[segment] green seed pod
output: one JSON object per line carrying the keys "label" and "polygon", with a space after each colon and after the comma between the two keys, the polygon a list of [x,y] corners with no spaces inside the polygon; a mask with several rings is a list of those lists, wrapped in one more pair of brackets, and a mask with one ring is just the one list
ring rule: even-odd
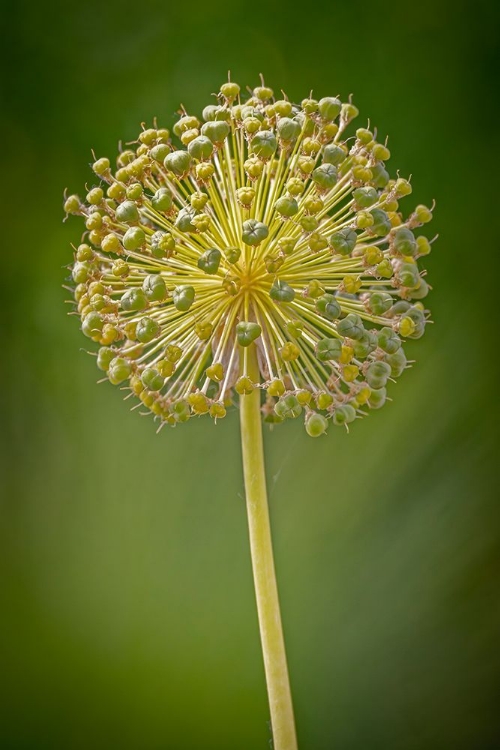
{"label": "green seed pod", "polygon": [[105,158],[100,158],[93,163],[92,168],[95,174],[101,177],[106,175],[109,171],[110,167],[110,163],[109,159]]}
{"label": "green seed pod", "polygon": [[236,264],[239,260],[241,255],[241,249],[236,247],[234,248],[225,248],[224,253],[225,257],[228,263],[232,264]]}
{"label": "green seed pod", "polygon": [[384,359],[391,368],[391,377],[399,377],[407,365],[407,358],[402,346],[393,353],[388,354]]}
{"label": "green seed pod", "polygon": [[244,187],[237,189],[236,194],[239,203],[246,207],[251,206],[255,198],[256,194],[255,189],[248,187]]}
{"label": "green seed pod", "polygon": [[161,143],[156,145],[150,150],[150,154],[153,159],[158,163],[163,164],[165,159],[171,152],[169,146],[165,143]]}
{"label": "green seed pod", "polygon": [[413,232],[405,227],[398,227],[395,231],[392,240],[392,245],[396,252],[404,256],[413,256],[417,254],[418,247]]}
{"label": "green seed pod", "polygon": [[323,164],[331,164],[336,167],[343,162],[346,156],[346,153],[343,148],[335,143],[331,143],[323,148]]}
{"label": "green seed pod", "polygon": [[362,338],[353,342],[353,350],[354,354],[357,359],[364,359],[373,351],[377,348],[377,337],[376,333],[366,330]]}
{"label": "green seed pod", "polygon": [[151,391],[156,392],[160,390],[164,386],[165,380],[160,374],[157,370],[151,367],[147,367],[141,374],[141,381],[145,388]]}
{"label": "green seed pod", "polygon": [[151,204],[156,211],[163,212],[167,212],[171,210],[173,204],[172,197],[170,192],[167,188],[163,187],[157,190],[151,200]]}
{"label": "green seed pod", "polygon": [[145,244],[146,238],[145,233],[143,229],[139,227],[130,227],[125,233],[123,237],[123,245],[126,250],[130,251],[134,251],[138,250]]}
{"label": "green seed pod", "polygon": [[244,129],[247,134],[252,135],[259,131],[261,126],[261,122],[258,118],[254,117],[248,117],[244,119],[243,124]]}
{"label": "green seed pod", "polygon": [[298,213],[299,208],[296,200],[294,198],[283,196],[277,200],[274,206],[276,210],[281,216],[286,217],[291,217]]}
{"label": "green seed pod", "polygon": [[185,400],[182,399],[177,401],[170,405],[169,410],[173,417],[176,423],[183,423],[189,420],[191,415],[189,405]]}
{"label": "green seed pod", "polygon": [[136,204],[132,201],[126,200],[118,206],[115,213],[117,221],[130,224],[139,221],[139,212]]}
{"label": "green seed pod", "polygon": [[127,359],[120,357],[116,357],[110,361],[108,372],[108,378],[113,385],[117,385],[125,381],[130,377],[132,370],[131,364]]}
{"label": "green seed pod", "polygon": [[204,208],[208,201],[208,195],[203,192],[196,192],[190,195],[190,201],[192,208],[196,211],[200,211]]}
{"label": "green seed pod", "polygon": [[201,131],[202,135],[206,137],[214,144],[221,144],[226,139],[230,132],[230,127],[226,121],[211,121],[205,123],[202,127]]}
{"label": "green seed pod", "polygon": [[363,336],[365,332],[362,319],[356,314],[351,313],[337,323],[337,332],[341,335],[354,340],[360,340]]}
{"label": "green seed pod", "polygon": [[345,228],[332,234],[329,238],[329,243],[335,253],[345,256],[349,255],[355,248],[357,241],[357,234],[353,229]]}
{"label": "green seed pod", "polygon": [[318,196],[310,196],[303,201],[303,207],[306,212],[311,215],[315,215],[321,211],[324,207],[324,201]]}
{"label": "green seed pod", "polygon": [[171,233],[159,230],[152,235],[150,240],[151,244],[151,251],[153,256],[157,258],[161,258],[172,255],[175,249],[175,240]]}
{"label": "green seed pod", "polygon": [[318,253],[327,248],[328,246],[328,242],[325,237],[316,232],[313,232],[308,239],[308,245],[310,249],[313,253]]}
{"label": "green seed pod", "polygon": [[242,231],[242,238],[245,244],[252,246],[255,246],[267,238],[269,231],[267,225],[254,219],[249,219],[243,222]]}
{"label": "green seed pod", "polygon": [[385,352],[389,354],[394,354],[401,346],[401,341],[399,337],[393,329],[388,327],[383,327],[378,333],[378,346]]}
{"label": "green seed pod", "polygon": [[203,253],[199,258],[197,264],[199,268],[207,274],[216,274],[219,268],[222,256],[221,252],[216,248],[211,248]]}
{"label": "green seed pod", "polygon": [[340,113],[342,108],[342,104],[338,98],[332,97],[324,97],[319,101],[318,106],[319,112],[321,116],[324,120],[331,121],[335,120]]}
{"label": "green seed pod", "polygon": [[236,327],[236,335],[238,343],[243,347],[247,347],[260,336],[262,331],[261,326],[254,322],[240,321]]}
{"label": "green seed pod", "polygon": [[370,168],[372,175],[371,183],[374,188],[379,189],[386,187],[388,183],[390,178],[389,174],[382,164],[378,163],[371,166]]}
{"label": "green seed pod", "polygon": [[85,335],[90,338],[95,338],[102,331],[104,324],[104,320],[100,314],[95,311],[90,311],[84,318],[82,322],[82,330]]}
{"label": "green seed pod", "polygon": [[370,229],[371,233],[381,237],[386,236],[392,227],[388,214],[384,210],[380,209],[374,209],[370,212],[373,219],[373,223]]}
{"label": "green seed pod", "polygon": [[182,232],[190,233],[196,232],[196,226],[193,224],[193,220],[196,214],[194,210],[190,207],[183,207],[179,212],[176,219],[175,223],[175,227]]}
{"label": "green seed pod", "polygon": [[292,104],[287,100],[277,100],[274,104],[274,108],[277,115],[278,115],[282,118],[287,118],[292,114],[293,110]]}
{"label": "green seed pod", "polygon": [[165,283],[161,275],[159,274],[148,274],[143,281],[143,288],[145,295],[149,301],[163,301],[167,296],[167,291]]}
{"label": "green seed pod", "polygon": [[320,189],[325,191],[330,189],[337,183],[337,171],[334,165],[328,163],[324,163],[313,170],[312,175],[312,179],[318,187]]}
{"label": "green seed pod", "polygon": [[276,414],[283,419],[288,418],[297,418],[302,412],[302,407],[299,403],[295,395],[287,395],[280,398],[274,407]]}
{"label": "green seed pod", "polygon": [[240,92],[240,86],[233,82],[227,82],[222,85],[220,89],[221,94],[227,99],[225,100],[231,101],[237,98]]}
{"label": "green seed pod", "polygon": [[393,268],[391,263],[389,259],[385,259],[377,265],[376,272],[377,276],[388,279],[392,278],[393,274]]}
{"label": "green seed pod", "polygon": [[372,187],[362,187],[354,190],[352,195],[357,205],[362,208],[367,208],[371,206],[377,202],[379,196],[376,190]]}
{"label": "green seed pod", "polygon": [[348,123],[354,119],[359,115],[359,111],[357,107],[350,102],[342,103],[341,114],[341,121],[347,123]]}
{"label": "green seed pod", "polygon": [[191,129],[195,129],[199,127],[199,121],[196,117],[187,115],[182,117],[174,124],[173,129],[174,134],[179,137],[186,131]]}
{"label": "green seed pod", "polygon": [[393,302],[391,295],[385,292],[372,292],[367,302],[367,306],[370,312],[371,312],[375,315],[380,316],[384,315],[392,306]]}
{"label": "green seed pod", "polygon": [[279,250],[283,255],[288,256],[292,254],[295,247],[297,243],[297,238],[284,237],[279,240],[277,244]]}
{"label": "green seed pod", "polygon": [[427,223],[431,221],[433,217],[432,211],[423,205],[418,205],[415,210],[414,215],[419,224],[423,224]]}
{"label": "green seed pod", "polygon": [[191,155],[186,151],[179,150],[169,153],[164,160],[164,165],[166,169],[172,172],[177,176],[184,176],[189,171],[191,164]]}
{"label": "green seed pod", "polygon": [[420,278],[418,286],[412,289],[409,294],[412,300],[418,300],[422,299],[426,297],[429,291],[429,287],[427,283],[424,278]]}
{"label": "green seed pod", "polygon": [[339,339],[331,338],[324,338],[319,340],[316,346],[316,356],[321,361],[339,360],[342,352],[342,345]]}
{"label": "green seed pod", "polygon": [[394,193],[396,198],[404,197],[412,193],[412,189],[411,184],[406,180],[402,178],[398,178],[395,183],[394,188]]}
{"label": "green seed pod", "polygon": [[72,269],[72,277],[74,282],[78,284],[83,283],[87,281],[91,273],[91,267],[90,263],[86,262],[76,262]]}
{"label": "green seed pod", "polygon": [[64,205],[64,209],[65,213],[70,214],[81,214],[81,205],[79,197],[76,195],[71,195],[65,200]]}
{"label": "green seed pod", "polygon": [[303,216],[300,220],[300,224],[304,231],[308,233],[314,232],[319,226],[319,221],[317,217],[313,216]]}
{"label": "green seed pod", "polygon": [[296,321],[288,321],[285,325],[286,330],[288,334],[292,337],[297,338],[301,338],[303,331],[303,326],[302,322],[294,320]]}
{"label": "green seed pod", "polygon": [[377,160],[382,161],[387,161],[390,157],[390,152],[388,148],[381,144],[377,143],[373,146],[372,153],[373,157]]}
{"label": "green seed pod", "polygon": [[380,361],[376,362],[372,362],[366,371],[366,381],[371,388],[383,388],[387,382],[391,374],[391,367],[385,362]]}
{"label": "green seed pod", "polygon": [[329,294],[324,294],[316,300],[316,310],[324,317],[331,321],[336,320],[340,316],[341,312],[340,306],[333,295]]}
{"label": "green seed pod", "polygon": [[403,263],[399,268],[397,272],[397,277],[403,287],[411,289],[416,288],[421,280],[417,266],[410,263]]}
{"label": "green seed pod", "polygon": [[146,309],[148,306],[148,301],[143,289],[135,287],[127,290],[122,296],[120,302],[121,308],[125,311],[140,311]]}
{"label": "green seed pod", "polygon": [[290,285],[285,282],[280,280],[276,280],[273,284],[271,288],[269,293],[271,298],[276,301],[281,302],[292,302],[295,297],[295,291]]}
{"label": "green seed pod", "polygon": [[161,330],[160,325],[153,319],[147,316],[142,318],[137,322],[136,331],[136,339],[142,343],[148,343],[158,336]]}
{"label": "green seed pod", "polygon": [[276,274],[281,266],[282,266],[284,262],[284,258],[281,256],[274,257],[269,255],[264,258],[264,262],[266,269],[269,274]]}
{"label": "green seed pod", "polygon": [[98,352],[97,359],[97,365],[100,370],[104,371],[108,370],[111,362],[115,355],[114,350],[108,347],[101,347]]}
{"label": "green seed pod", "polygon": [[269,130],[264,130],[256,134],[251,141],[249,148],[249,151],[262,159],[266,160],[272,157],[277,148],[277,141],[273,132]]}
{"label": "green seed pod", "polygon": [[104,197],[104,193],[102,189],[98,187],[92,189],[87,193],[86,198],[87,202],[91,205],[98,205],[102,202]]}
{"label": "green seed pod", "polygon": [[322,415],[315,412],[311,412],[306,416],[305,425],[306,431],[309,436],[314,437],[318,437],[322,435],[326,432],[328,425],[327,419]]}
{"label": "green seed pod", "polygon": [[336,409],[332,417],[332,420],[335,425],[339,426],[353,422],[356,417],[356,412],[353,406],[349,404],[345,404],[336,408]]}
{"label": "green seed pod", "polygon": [[213,152],[213,142],[207,137],[202,135],[191,140],[187,147],[189,155],[193,158],[200,161],[204,161],[210,158]]}
{"label": "green seed pod", "polygon": [[184,285],[176,287],[173,291],[172,296],[174,305],[176,309],[183,312],[189,310],[195,299],[195,291],[193,286]]}
{"label": "green seed pod", "polygon": [[368,402],[369,406],[373,409],[379,409],[385,404],[387,396],[387,392],[385,387],[382,387],[378,389],[372,389]]}
{"label": "green seed pod", "polygon": [[116,277],[120,277],[124,278],[128,276],[130,272],[130,267],[126,262],[121,259],[117,259],[112,266],[112,274]]}
{"label": "green seed pod", "polygon": [[277,125],[277,129],[278,137],[283,141],[289,142],[297,139],[301,132],[301,126],[297,121],[288,117],[281,117]]}
{"label": "green seed pod", "polygon": [[140,182],[136,182],[129,185],[126,190],[126,198],[132,201],[136,201],[141,199],[144,193],[144,188]]}

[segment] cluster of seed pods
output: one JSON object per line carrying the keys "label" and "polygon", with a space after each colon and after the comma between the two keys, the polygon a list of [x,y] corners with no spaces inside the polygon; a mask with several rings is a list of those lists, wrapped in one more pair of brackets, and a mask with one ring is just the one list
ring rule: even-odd
{"label": "cluster of seed pods", "polygon": [[[237,83],[223,83],[215,103],[204,108],[201,120],[182,111],[172,130],[144,127],[133,147],[120,152],[114,168],[106,157],[92,164],[96,182],[83,200],[74,194],[65,199],[65,212],[83,217],[85,229],[71,268],[74,297],[84,334],[98,344],[97,364],[110,380],[138,399],[163,424],[175,425],[201,413],[221,419],[229,406],[256,388],[261,389],[263,419],[271,424],[303,415],[309,435],[322,435],[330,424],[344,425],[386,403],[388,381],[398,377],[408,365],[402,342],[423,336],[428,314],[422,302],[429,290],[418,260],[430,252],[431,242],[417,230],[432,219],[432,210],[420,204],[404,218],[399,203],[411,190],[410,182],[400,177],[392,180],[385,166],[391,153],[369,128],[349,128],[358,111],[354,105],[334,97],[309,98],[296,105],[284,98],[279,99],[262,83],[243,101]],[[247,358],[250,345],[257,348],[260,382],[249,376]]]}

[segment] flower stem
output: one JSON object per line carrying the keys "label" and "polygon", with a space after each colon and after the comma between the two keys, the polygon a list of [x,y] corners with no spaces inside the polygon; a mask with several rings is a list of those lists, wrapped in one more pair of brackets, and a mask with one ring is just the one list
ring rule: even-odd
{"label": "flower stem", "polygon": [[[273,555],[267,496],[260,408],[260,391],[255,388],[252,394],[241,396],[240,405],[241,438],[251,554],[259,624],[270,709],[274,750],[297,750],[296,733],[280,611]],[[247,374],[253,382],[259,382],[259,377],[256,345],[252,344],[247,350]]]}

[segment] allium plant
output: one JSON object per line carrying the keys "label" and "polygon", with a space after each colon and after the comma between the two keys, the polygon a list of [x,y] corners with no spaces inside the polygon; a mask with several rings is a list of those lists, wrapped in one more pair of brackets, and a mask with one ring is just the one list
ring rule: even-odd
{"label": "allium plant", "polygon": [[99,345],[97,364],[112,384],[119,385],[153,415],[158,427],[175,426],[207,413],[216,423],[233,405],[239,409],[252,560],[275,750],[293,750],[297,745],[273,561],[266,492],[261,421],[274,425],[288,419],[302,419],[310,437],[322,436],[331,425],[345,427],[386,402],[388,382],[400,376],[408,364],[402,342],[423,336],[428,315],[422,302],[429,289],[418,262],[432,247],[425,235],[414,232],[432,219],[432,210],[420,204],[405,216],[398,203],[412,192],[408,179],[390,177],[386,165],[391,152],[372,129],[348,127],[358,113],[356,106],[335,97],[306,98],[297,106],[284,97],[278,100],[263,82],[244,99],[237,84],[229,80],[199,118],[182,110],[172,129],[144,126],[132,148],[119,151],[115,167],[106,157],[94,161],[95,184],[82,200],[75,195],[65,198],[65,212],[83,217],[86,229],[75,252],[72,274],[74,295],[84,334]]}

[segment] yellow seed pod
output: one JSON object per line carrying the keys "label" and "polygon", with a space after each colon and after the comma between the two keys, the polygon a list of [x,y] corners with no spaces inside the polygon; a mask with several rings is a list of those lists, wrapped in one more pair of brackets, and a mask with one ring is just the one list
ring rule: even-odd
{"label": "yellow seed pod", "polygon": [[164,377],[170,377],[175,371],[176,367],[174,363],[166,359],[163,359],[158,362],[156,366],[159,373]]}
{"label": "yellow seed pod", "polygon": [[359,229],[365,229],[373,226],[374,222],[374,218],[370,212],[366,211],[358,211],[356,218],[356,224]]}
{"label": "yellow seed pod", "polygon": [[222,363],[214,363],[208,367],[205,372],[207,377],[212,380],[216,382],[221,382],[224,377],[224,369]]}
{"label": "yellow seed pod", "polygon": [[107,346],[113,343],[119,339],[120,335],[118,329],[114,326],[108,323],[106,323],[103,327],[101,339],[101,345]]}
{"label": "yellow seed pod", "polygon": [[224,405],[220,402],[214,402],[210,407],[209,413],[214,419],[223,418],[226,416],[226,409]]}
{"label": "yellow seed pod", "polygon": [[297,359],[300,355],[300,351],[299,347],[295,344],[291,342],[287,342],[284,346],[279,349],[280,354],[283,361],[293,361]]}
{"label": "yellow seed pod", "polygon": [[370,397],[371,393],[371,388],[368,386],[364,386],[356,393],[356,400],[359,406],[361,406],[367,403]]}
{"label": "yellow seed pod", "polygon": [[402,224],[402,219],[399,213],[395,212],[388,212],[388,214],[387,214],[392,226],[394,227],[398,226]]}
{"label": "yellow seed pod", "polygon": [[344,288],[347,293],[351,294],[355,294],[361,289],[362,281],[360,277],[354,274],[350,274],[345,276],[342,282]]}
{"label": "yellow seed pod", "polygon": [[352,347],[347,345],[343,345],[341,350],[340,363],[343,364],[349,364],[354,356],[354,351]]}
{"label": "yellow seed pod", "polygon": [[302,149],[303,153],[307,155],[311,155],[315,156],[321,149],[322,145],[320,141],[313,138],[305,138],[302,144]]}
{"label": "yellow seed pod", "polygon": [[301,406],[305,406],[309,404],[311,402],[312,398],[312,394],[309,390],[302,389],[297,392],[296,395],[297,400]]}
{"label": "yellow seed pod", "polygon": [[203,232],[207,231],[210,227],[211,222],[210,217],[206,214],[200,214],[195,216],[191,219],[191,223],[195,226],[198,232]]}
{"label": "yellow seed pod", "polygon": [[130,385],[132,392],[136,395],[140,395],[144,390],[144,386],[142,382],[140,377],[134,374],[130,379]]}
{"label": "yellow seed pod", "polygon": [[194,139],[199,136],[200,131],[196,128],[192,128],[185,131],[181,134],[181,142],[186,146]]}
{"label": "yellow seed pod", "polygon": [[373,246],[365,249],[364,253],[364,257],[365,263],[369,266],[378,265],[384,258],[383,252],[377,247]]}
{"label": "yellow seed pod", "polygon": [[238,294],[240,287],[240,280],[236,277],[226,276],[222,282],[222,286],[229,296],[235,296]]}
{"label": "yellow seed pod", "polygon": [[248,395],[252,393],[254,389],[253,383],[248,376],[241,376],[235,384],[235,388],[236,392],[240,395]]}
{"label": "yellow seed pod", "polygon": [[248,207],[253,203],[256,194],[254,189],[249,187],[244,187],[237,189],[236,194],[238,200],[241,205]]}
{"label": "yellow seed pod", "polygon": [[215,167],[209,162],[203,162],[196,165],[196,176],[198,180],[203,181],[209,181],[215,173]]}
{"label": "yellow seed pod", "polygon": [[359,369],[356,365],[348,364],[343,367],[343,379],[347,382],[352,382],[356,379],[359,374]]}
{"label": "yellow seed pod", "polygon": [[298,160],[298,166],[301,172],[307,175],[311,174],[315,168],[315,159],[305,156],[301,156]]}
{"label": "yellow seed pod", "polygon": [[188,396],[187,400],[194,414],[203,414],[209,412],[209,405],[207,397],[203,393],[199,392],[197,393],[193,393]]}
{"label": "yellow seed pod", "polygon": [[165,356],[167,360],[174,363],[178,362],[182,355],[183,351],[179,346],[171,344],[166,347],[165,352]]}
{"label": "yellow seed pod", "polygon": [[124,333],[127,339],[134,341],[136,340],[136,332],[137,322],[129,321],[123,327]]}
{"label": "yellow seed pod", "polygon": [[270,396],[275,397],[279,397],[284,394],[286,389],[283,381],[279,379],[275,379],[268,385],[266,393]]}
{"label": "yellow seed pod", "polygon": [[200,340],[208,340],[211,336],[213,332],[213,325],[209,322],[200,322],[196,324],[194,329],[196,334]]}
{"label": "yellow seed pod", "polygon": [[322,392],[316,395],[316,400],[317,408],[321,410],[328,409],[332,405],[334,400],[332,395],[330,393]]}
{"label": "yellow seed pod", "polygon": [[400,322],[398,328],[399,332],[403,337],[407,337],[413,334],[415,330],[416,325],[412,318],[408,317],[403,317]]}
{"label": "yellow seed pod", "polygon": [[305,292],[306,296],[316,299],[323,295],[325,292],[324,288],[317,279],[312,279],[306,288]]}

